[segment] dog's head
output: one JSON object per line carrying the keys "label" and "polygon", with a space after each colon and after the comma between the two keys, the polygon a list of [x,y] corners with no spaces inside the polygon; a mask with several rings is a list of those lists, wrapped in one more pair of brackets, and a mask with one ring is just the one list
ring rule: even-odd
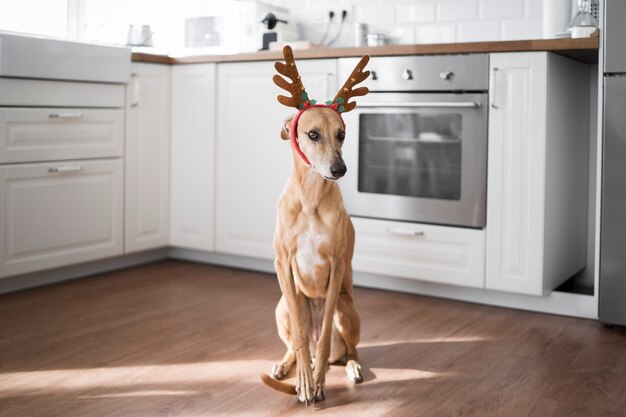
{"label": "dog's head", "polygon": [[290,93],[291,97],[279,95],[277,99],[282,104],[300,110],[297,114],[285,122],[281,134],[282,139],[291,139],[295,152],[299,154],[305,164],[311,165],[314,170],[328,180],[336,180],[342,177],[346,172],[346,166],[341,155],[341,149],[345,135],[345,128],[341,113],[350,111],[356,107],[356,103],[348,101],[353,97],[366,95],[369,90],[365,87],[353,88],[359,83],[363,81],[369,76],[370,72],[363,69],[369,60],[368,55],[362,58],[335,97],[332,101],[327,101],[325,105],[319,105],[309,98],[297,69],[291,48],[286,45],[283,51],[285,63],[279,62],[275,63],[275,67],[278,72],[292,82],[290,83],[279,75],[274,75],[273,80],[276,85]]}
{"label": "dog's head", "polygon": [[[342,119],[336,111],[329,107],[315,107],[309,109],[301,114],[295,127],[296,131],[296,140],[300,150],[305,155],[314,170],[328,180],[336,180],[344,176],[347,170],[345,163],[342,157],[342,147],[345,136],[345,130]],[[291,131],[293,123],[293,116],[286,120],[281,131],[281,138],[287,140],[291,139]]]}

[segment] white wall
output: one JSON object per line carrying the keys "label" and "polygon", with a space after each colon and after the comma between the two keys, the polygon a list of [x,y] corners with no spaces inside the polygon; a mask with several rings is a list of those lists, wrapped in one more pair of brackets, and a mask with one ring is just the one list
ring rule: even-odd
{"label": "white wall", "polygon": [[[542,38],[542,0],[302,0],[298,1],[286,0],[265,0],[266,2],[286,7],[300,22],[303,34],[312,41],[319,40],[324,32],[328,11],[332,9],[338,13],[344,8],[350,12],[348,21],[368,24],[370,32],[382,32],[392,38],[393,43],[409,44],[416,43],[429,43],[532,39]],[[352,41],[352,23],[344,29],[339,44],[350,45]]]}

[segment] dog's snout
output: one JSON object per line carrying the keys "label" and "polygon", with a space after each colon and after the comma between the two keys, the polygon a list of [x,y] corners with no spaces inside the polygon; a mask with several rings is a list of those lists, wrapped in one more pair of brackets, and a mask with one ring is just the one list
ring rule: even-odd
{"label": "dog's snout", "polygon": [[334,161],[330,168],[331,175],[335,178],[340,178],[344,176],[347,170],[347,168],[343,160]]}

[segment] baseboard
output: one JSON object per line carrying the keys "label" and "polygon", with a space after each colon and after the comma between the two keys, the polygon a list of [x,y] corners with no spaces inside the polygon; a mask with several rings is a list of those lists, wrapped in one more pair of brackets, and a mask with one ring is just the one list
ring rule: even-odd
{"label": "baseboard", "polygon": [[89,276],[127,268],[157,261],[167,259],[168,253],[167,248],[153,250],[84,263],[38,272],[9,277],[0,279],[0,294],[12,292],[45,285]]}
{"label": "baseboard", "polygon": [[168,257],[172,259],[204,263],[249,270],[270,273],[275,273],[274,269],[273,260],[255,258],[219,253],[202,251],[190,249],[174,247],[169,247]]}
{"label": "baseboard", "polygon": [[354,285],[363,287],[429,296],[500,307],[583,318],[598,319],[595,296],[554,291],[547,295],[541,296],[524,295],[505,292],[440,284],[359,272],[354,273]]}

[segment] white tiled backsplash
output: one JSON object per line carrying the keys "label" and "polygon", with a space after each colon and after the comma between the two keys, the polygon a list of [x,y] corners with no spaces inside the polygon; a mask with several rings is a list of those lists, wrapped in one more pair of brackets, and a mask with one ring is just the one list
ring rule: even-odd
{"label": "white tiled backsplash", "polygon": [[[347,10],[349,14],[341,34],[334,46],[351,46],[353,41],[353,28],[355,22],[368,24],[369,32],[384,33],[389,37],[392,43],[404,44],[461,42],[530,39],[542,39],[542,0],[302,0],[298,1],[286,0],[265,0],[267,3],[287,7],[292,15],[298,20],[303,38],[317,43],[322,38],[328,17],[328,11],[332,10],[336,13],[335,22],[339,21],[341,10]],[[331,27],[329,38],[333,37],[338,27],[336,23]]]}

